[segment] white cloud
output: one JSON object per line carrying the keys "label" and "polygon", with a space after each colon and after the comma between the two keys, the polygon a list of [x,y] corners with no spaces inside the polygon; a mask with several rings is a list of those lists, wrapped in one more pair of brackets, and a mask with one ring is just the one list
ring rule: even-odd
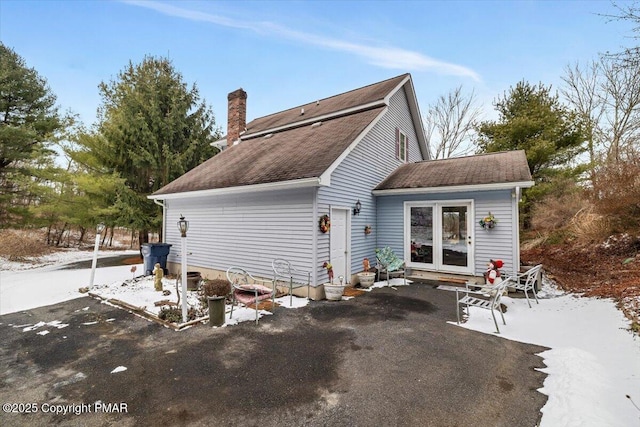
{"label": "white cloud", "polygon": [[406,71],[431,71],[445,75],[451,75],[471,78],[476,81],[481,81],[480,76],[473,70],[464,66],[434,59],[421,53],[391,46],[374,46],[359,44],[290,29],[271,22],[261,22],[241,21],[205,12],[196,11],[152,1],[124,0],[125,3],[154,10],[165,15],[196,21],[207,22],[226,27],[253,31],[259,34],[268,34],[318,47],[337,51],[350,53],[360,57],[370,64],[381,67]]}

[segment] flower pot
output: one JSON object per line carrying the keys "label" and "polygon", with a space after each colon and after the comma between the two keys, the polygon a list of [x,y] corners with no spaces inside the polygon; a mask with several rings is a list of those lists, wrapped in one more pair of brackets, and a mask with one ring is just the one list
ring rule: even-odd
{"label": "flower pot", "polygon": [[344,292],[344,285],[343,285],[324,284],[324,288],[325,294],[327,300],[332,300],[336,301],[341,300]]}
{"label": "flower pot", "polygon": [[373,272],[363,272],[357,274],[361,288],[368,288],[374,284],[375,280],[375,273]]}
{"label": "flower pot", "polygon": [[225,321],[225,304],[226,296],[213,296],[211,297],[207,297],[208,301],[209,315],[209,322],[210,326],[220,326],[224,325]]}
{"label": "flower pot", "polygon": [[201,274],[200,272],[196,271],[188,271],[187,274],[187,290],[198,290],[199,284],[202,279]]}

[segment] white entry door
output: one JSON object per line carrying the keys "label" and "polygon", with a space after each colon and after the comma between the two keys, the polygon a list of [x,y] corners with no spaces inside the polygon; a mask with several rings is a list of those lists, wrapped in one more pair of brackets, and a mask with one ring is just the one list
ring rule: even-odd
{"label": "white entry door", "polygon": [[331,215],[330,242],[330,263],[332,264],[334,275],[334,283],[339,284],[338,276],[342,276],[345,278],[344,283],[348,282],[350,277],[349,260],[349,218],[350,210],[341,208],[331,208]]}

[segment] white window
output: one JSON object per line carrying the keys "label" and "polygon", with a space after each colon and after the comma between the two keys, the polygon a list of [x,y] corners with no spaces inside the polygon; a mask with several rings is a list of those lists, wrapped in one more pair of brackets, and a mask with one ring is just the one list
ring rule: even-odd
{"label": "white window", "polygon": [[407,162],[408,158],[408,139],[405,133],[398,129],[396,129],[396,157],[403,162]]}

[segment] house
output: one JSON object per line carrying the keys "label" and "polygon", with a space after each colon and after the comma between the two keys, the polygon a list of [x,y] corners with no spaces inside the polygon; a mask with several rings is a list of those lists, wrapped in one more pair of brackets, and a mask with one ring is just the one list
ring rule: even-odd
{"label": "house", "polygon": [[[414,273],[425,272],[481,276],[490,258],[503,258],[507,272],[519,269],[518,202],[521,189],[533,185],[524,152],[518,151],[443,160],[430,160],[411,75],[405,74],[387,80],[246,122],[246,93],[240,89],[228,95],[228,128],[221,152],[149,196],[163,206],[163,223],[165,242],[173,244],[168,260],[169,270],[178,271],[180,263],[180,235],[176,224],[182,214],[191,223],[188,234],[189,270],[199,270],[209,277],[221,276],[229,266],[243,266],[259,277],[272,278],[271,262],[276,257],[289,259],[297,269],[311,271],[312,297],[322,298],[322,284],[328,281],[323,262],[331,261],[336,279],[343,275],[349,283],[362,268],[363,258],[375,259],[375,249],[387,245],[404,258]],[[497,221],[495,229],[483,229],[478,221],[491,213]],[[320,227],[322,219],[328,217],[331,228]],[[306,275],[295,279],[306,282]]]}

